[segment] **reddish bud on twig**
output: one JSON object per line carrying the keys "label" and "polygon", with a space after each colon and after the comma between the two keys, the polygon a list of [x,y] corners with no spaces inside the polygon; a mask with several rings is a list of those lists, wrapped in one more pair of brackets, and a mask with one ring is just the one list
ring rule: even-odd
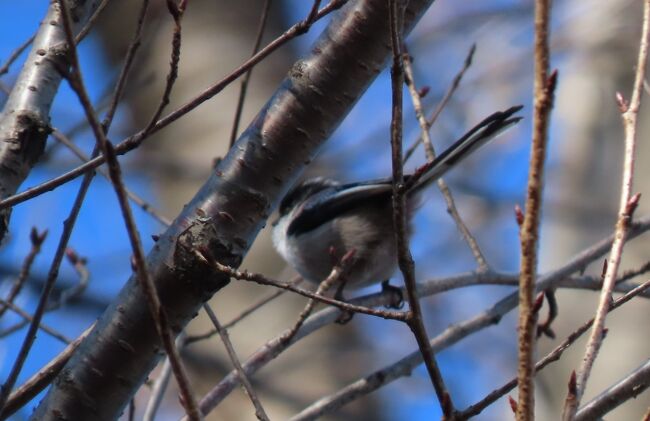
{"label": "reddish bud on twig", "polygon": [[134,273],[137,273],[137,266],[136,261],[134,256],[132,255],[130,259],[131,268]]}
{"label": "reddish bud on twig", "polygon": [[513,397],[509,395],[508,398],[508,400],[510,407],[514,414],[516,414],[517,413],[518,405],[516,400],[512,398]]}
{"label": "reddish bud on twig", "polygon": [[558,70],[554,69],[547,78],[546,80],[546,84],[545,88],[547,95],[553,95],[557,85],[558,75]]}
{"label": "reddish bud on twig", "polygon": [[47,236],[48,232],[49,231],[45,230],[41,233],[39,234],[36,228],[34,227],[33,226],[30,232],[30,240],[33,246],[41,246]]}
{"label": "reddish bud on twig", "polygon": [[629,105],[620,92],[616,92],[616,99],[619,109],[621,113],[625,113],[628,109]]}
{"label": "reddish bud on twig", "polygon": [[570,376],[570,377],[568,385],[568,389],[569,397],[575,398],[577,395],[577,379],[575,370],[573,370]]}
{"label": "reddish bud on twig", "polygon": [[608,260],[606,259],[603,260],[603,265],[600,278],[601,279],[601,283],[603,282],[607,271],[608,265]]}
{"label": "reddish bud on twig", "polygon": [[626,206],[626,211],[627,216],[631,218],[633,215],[639,203],[641,195],[641,193],[635,193],[629,200]]}
{"label": "reddish bud on twig", "polygon": [[537,296],[534,303],[533,309],[533,313],[538,313],[542,306],[544,301],[544,294],[543,292],[539,292]]}
{"label": "reddish bud on twig", "polygon": [[418,94],[420,98],[424,98],[430,91],[430,87],[428,86],[423,86],[418,92]]}
{"label": "reddish bud on twig", "polygon": [[516,221],[520,229],[524,222],[524,215],[523,211],[519,205],[515,204],[514,210]]}
{"label": "reddish bud on twig", "polygon": [[75,251],[72,248],[68,247],[65,250],[65,255],[68,260],[72,265],[76,265],[79,261],[79,257]]}
{"label": "reddish bud on twig", "polygon": [[351,249],[343,256],[341,260],[341,264],[344,266],[354,257],[356,253],[356,249]]}

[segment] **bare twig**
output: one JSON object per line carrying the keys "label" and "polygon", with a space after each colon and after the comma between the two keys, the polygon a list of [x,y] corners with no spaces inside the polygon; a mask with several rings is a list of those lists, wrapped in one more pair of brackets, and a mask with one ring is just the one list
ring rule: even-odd
{"label": "bare twig", "polygon": [[393,224],[395,231],[398,264],[403,276],[410,308],[407,323],[415,337],[440,404],[445,419],[450,419],[454,411],[453,402],[447,389],[440,371],[423,322],[415,277],[414,263],[408,245],[406,202],[404,183],[402,148],[402,109],[403,105],[402,88],[404,81],[404,75],[401,50],[403,43],[403,22],[405,7],[405,2],[398,0],[389,0],[389,21],[393,59],[391,70],[392,94],[391,140],[393,187],[392,203],[393,211]]}
{"label": "bare twig", "polygon": [[[163,396],[167,388],[172,372],[171,365],[168,357],[165,360],[158,376],[155,380],[151,390],[151,394],[146,406],[142,421],[155,421],[156,413],[163,399]],[[181,350],[186,339],[185,332],[181,332],[177,337],[175,341],[175,346]]]}
{"label": "bare twig", "polygon": [[[416,117],[420,125],[421,131],[420,139],[423,141],[428,162],[432,162],[436,155],[429,133],[431,125],[427,120],[424,114],[420,96],[414,78],[410,57],[408,53],[403,53],[403,59],[405,76],[405,80],[414,106]],[[457,210],[453,196],[446,182],[441,177],[437,182],[438,187],[444,197],[447,207],[448,212],[454,221],[463,238],[468,245],[477,262],[479,271],[488,271],[489,267],[485,258],[476,240],[467,227]],[[475,47],[475,46],[470,50],[469,63]]]}
{"label": "bare twig", "polygon": [[[90,277],[89,271],[86,266],[86,262],[84,258],[79,258],[71,248],[67,247],[64,251],[65,256],[79,275],[79,283],[64,290],[60,294],[56,299],[47,301],[44,313],[56,311],[70,301],[81,296],[87,287]],[[0,337],[4,337],[21,329],[28,324],[31,320],[24,319],[24,320],[0,331]]]}
{"label": "bare twig", "polygon": [[143,0],[138,16],[135,33],[134,32],[133,38],[129,45],[123,65],[117,82],[115,86],[110,105],[102,123],[103,128],[105,133],[108,133],[111,124],[119,101],[121,98],[128,76],[133,64],[136,54],[141,43],[141,38],[149,2],[149,0]]}
{"label": "bare twig", "polygon": [[[27,321],[31,322],[34,318],[32,316],[21,308],[14,304],[5,300],[0,300],[0,305],[11,310]],[[68,344],[72,341],[64,335],[53,328],[48,326],[43,323],[39,323],[39,329],[48,334],[54,338],[66,344]]]}
{"label": "bare twig", "polygon": [[[239,129],[239,125],[247,92],[248,84],[251,77],[253,68],[251,67],[245,74],[240,86],[240,90],[236,107],[235,114],[230,137],[230,146],[231,148],[237,138]],[[271,4],[271,0],[265,0],[262,10],[258,29],[252,53],[253,57],[257,53],[260,47],[267,21]]]}
{"label": "bare twig", "polygon": [[[154,208],[151,204],[129,189],[126,190],[127,195],[131,201],[140,207],[143,211],[147,213],[163,225],[166,226],[170,225],[171,221]],[[53,129],[52,136],[59,142],[68,148],[76,156],[83,162],[88,162],[89,157],[66,136],[57,129]],[[109,175],[107,171],[101,168],[96,170],[105,178],[110,181]],[[102,125],[103,126],[105,133],[110,125],[110,119],[105,119]]]}
{"label": "bare twig", "polygon": [[[336,283],[345,282],[343,277],[351,265],[355,251],[350,249],[343,257],[332,269],[328,277],[320,283],[315,293],[322,296]],[[284,337],[284,341],[289,342],[302,326],[307,318],[310,316],[316,303],[315,299],[311,298],[299,316],[297,321]]]}
{"label": "bare twig", "polygon": [[594,324],[586,347],[584,356],[577,377],[576,399],[570,403],[566,402],[562,418],[566,421],[573,420],[585,390],[593,364],[600,348],[604,335],[605,322],[617,273],[626,239],[634,211],[639,201],[639,194],[632,195],[632,190],[636,141],[636,135],[637,117],[641,103],[641,99],[647,59],[650,33],[650,0],[644,0],[643,26],[632,96],[629,105],[618,95],[619,103],[622,114],[625,137],[625,147],[622,186],[619,208],[619,214],[615,230],[615,238],[608,261]]}
{"label": "bare twig", "polygon": [[[279,289],[276,291],[272,292],[238,314],[223,326],[225,329],[229,329],[257,310],[288,291],[284,289]],[[185,346],[199,341],[208,339],[217,334],[217,330],[213,329],[205,333],[191,336],[188,336],[184,342]],[[289,283],[294,286],[298,286],[303,280],[301,276],[297,276]]]}
{"label": "bare twig", "polygon": [[392,320],[405,321],[408,317],[406,313],[402,312],[378,310],[366,307],[359,306],[323,296],[313,292],[298,287],[290,283],[270,279],[260,274],[241,271],[228,266],[224,265],[209,257],[205,251],[195,251],[196,257],[210,265],[217,271],[228,275],[233,278],[257,283],[261,285],[272,286],[296,293],[311,299],[327,304],[335,306],[345,311],[366,314]]}
{"label": "bare twig", "polygon": [[66,303],[73,299],[78,298],[86,289],[88,285],[90,277],[90,273],[87,267],[87,261],[84,257],[80,257],[70,246],[65,251],[66,258],[73,267],[79,277],[79,283],[62,291],[57,300],[49,303],[45,311],[52,311],[62,307]]}
{"label": "bare twig", "polygon": [[32,35],[14,50],[9,56],[5,62],[0,68],[0,76],[4,75],[4,74],[8,73],[10,67],[17,59],[31,44],[35,40],[36,35]]}
{"label": "bare twig", "polygon": [[[327,5],[320,9],[312,22],[302,21],[294,25],[223,79],[171,113],[157,121],[149,131],[141,131],[125,139],[115,146],[116,154],[124,154],[136,148],[149,136],[177,120],[220,92],[231,83],[284,44],[305,32],[310,28],[311,24],[343,6],[348,0],[331,0]],[[16,205],[60,186],[105,163],[105,156],[98,156],[85,163],[59,176],[0,201],[0,210]]]}
{"label": "bare twig", "polygon": [[0,412],[0,419],[5,419],[11,415],[26,404],[48,386],[64,366],[79,346],[83,340],[90,332],[94,326],[94,324],[87,329],[76,339],[72,342],[58,355],[14,391],[9,397],[4,407]]}
{"label": "bare twig", "polygon": [[90,16],[87,22],[77,35],[74,40],[75,44],[78,44],[86,37],[103,11],[108,4],[109,0],[102,0],[99,6],[95,9],[94,13]]}
{"label": "bare twig", "polygon": [[69,45],[70,73],[68,77],[71,86],[78,96],[97,142],[107,160],[110,178],[116,193],[134,255],[134,269],[138,275],[149,304],[152,316],[166,352],[170,359],[174,373],[178,383],[182,399],[189,416],[193,421],[200,420],[201,416],[180,358],[178,351],[175,347],[171,328],[168,322],[166,313],[161,304],[156,291],[155,286],[147,269],[144,252],[128,201],[122,180],[121,170],[112,146],[106,137],[105,133],[94,111],[82,79],[76,49],[74,45],[69,13],[64,0],[59,0],[65,30]]}
{"label": "bare twig", "polygon": [[[224,326],[224,328],[229,329],[234,326],[249,315],[278,297],[284,294],[287,290],[281,289],[271,293],[267,296],[262,298],[257,302],[252,305],[233,318],[228,322]],[[294,286],[299,286],[303,282],[303,278],[300,276],[295,276],[289,283]]]}
{"label": "bare twig", "polygon": [[[559,345],[538,362],[535,366],[535,374],[543,369],[551,363],[559,360],[564,351],[570,347],[573,343],[593,325],[594,318],[585,323],[572,333]],[[516,387],[518,378],[514,378],[501,387],[493,391],[480,401],[470,406],[458,414],[461,419],[466,419],[480,414],[483,410]],[[638,286],[613,302],[610,309],[612,311],[623,305],[634,297],[640,295],[650,287],[650,280]]]}
{"label": "bare twig", "polygon": [[244,387],[245,392],[253,404],[256,417],[260,420],[269,420],[269,419],[257,395],[254,390],[252,385],[242,367],[239,359],[230,340],[227,330],[221,326],[215,314],[207,303],[202,306],[203,307],[218,333],[226,349],[230,359],[238,374],[240,382]]}
{"label": "bare twig", "polygon": [[144,130],[145,134],[149,132],[156,123],[167,105],[169,104],[171,92],[178,76],[178,65],[180,60],[181,46],[181,23],[187,4],[187,0],[178,0],[178,4],[171,0],[167,0],[166,3],[168,10],[174,21],[174,27],[172,39],[172,48],[170,60],[170,67],[166,79],[166,83],[161,100],[156,110]]}
{"label": "bare twig", "polygon": [[[35,227],[33,227],[30,233],[31,248],[24,260],[19,274],[13,284],[7,296],[4,301],[11,304],[15,298],[20,292],[29,275],[33,262],[40,251],[41,247],[47,236],[48,231],[46,230],[39,234]],[[9,306],[0,303],[0,318]]]}
{"label": "bare twig", "polygon": [[599,419],[604,415],[620,405],[628,399],[634,398],[646,390],[650,385],[650,360],[646,360],[642,365],[587,403],[577,412],[575,419],[579,421],[586,421]]}
{"label": "bare twig", "polygon": [[[430,117],[427,121],[427,126],[432,127],[441,113],[448,103],[460,84],[464,75],[471,65],[476,49],[476,44],[472,44],[469,50],[462,67],[456,75],[447,90]],[[423,141],[423,137],[419,136],[417,140],[409,147],[405,153],[405,161],[409,159],[419,144]]]}
{"label": "bare twig", "polygon": [[535,0],[535,49],[533,134],[524,219],[520,229],[521,251],[521,272],[519,292],[518,354],[518,399],[516,419],[522,421],[534,419],[534,355],[536,335],[537,313],[534,309],[535,277],[537,266],[538,243],[544,172],[550,114],[553,104],[553,97],[557,79],[557,72],[549,73],[549,63],[550,59],[549,40],[550,0]]}

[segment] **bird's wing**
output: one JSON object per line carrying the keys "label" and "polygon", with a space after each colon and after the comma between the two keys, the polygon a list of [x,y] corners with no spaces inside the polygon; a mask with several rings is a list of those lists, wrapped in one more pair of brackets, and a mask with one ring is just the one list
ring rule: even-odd
{"label": "bird's wing", "polygon": [[287,235],[298,235],[311,230],[341,215],[358,207],[368,206],[370,202],[385,201],[391,200],[392,187],[389,180],[378,180],[374,182],[357,183],[338,186],[316,194],[305,201],[287,229]]}

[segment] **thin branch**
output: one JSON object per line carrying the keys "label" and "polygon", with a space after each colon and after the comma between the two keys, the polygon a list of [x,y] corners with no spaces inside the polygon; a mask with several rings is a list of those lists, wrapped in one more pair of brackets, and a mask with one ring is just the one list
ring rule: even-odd
{"label": "thin branch", "polygon": [[625,136],[625,149],[621,192],[618,217],[615,230],[615,240],[612,246],[603,283],[594,325],[587,343],[584,356],[577,377],[576,398],[565,404],[563,419],[567,421],[574,419],[578,406],[586,388],[593,364],[603,341],[606,316],[611,300],[611,295],[614,285],[624,246],[634,211],[637,206],[640,194],[632,195],[632,188],[635,158],[637,118],[640,107],[647,59],[650,34],[650,0],[644,0],[643,26],[636,69],[636,73],[632,95],[629,105],[618,94],[619,104],[621,108]]}
{"label": "thin branch", "polygon": [[[431,126],[424,114],[420,94],[416,86],[409,54],[407,52],[403,54],[403,59],[405,76],[405,81],[411,96],[417,119],[421,129],[421,133],[420,137],[424,143],[427,160],[430,162],[434,160],[436,155],[429,133]],[[488,264],[476,240],[467,227],[457,210],[453,196],[446,182],[441,177],[437,182],[438,187],[444,198],[447,206],[447,210],[454,221],[463,238],[468,245],[477,262],[479,271],[485,271],[489,270]],[[471,56],[474,52],[475,46],[470,50],[469,62],[471,63]],[[466,66],[469,65],[466,59]]]}
{"label": "thin branch", "polygon": [[[163,225],[167,227],[171,224],[170,220],[164,216],[157,210],[151,204],[129,189],[126,189],[126,193],[129,199],[144,211]],[[55,127],[52,132],[52,136],[59,142],[68,148],[76,156],[83,162],[88,162],[90,158],[66,136]],[[102,168],[96,170],[106,179],[110,182],[110,177],[107,171]],[[110,119],[105,119],[102,126],[105,133],[110,126]]]}
{"label": "thin branch", "polygon": [[90,273],[87,267],[87,259],[79,256],[71,247],[66,247],[65,254],[68,261],[73,267],[79,278],[79,283],[66,289],[61,292],[57,300],[50,302],[46,308],[46,312],[53,311],[62,307],[68,302],[81,296],[88,286],[90,277]]}
{"label": "thin branch", "polygon": [[549,73],[549,64],[550,60],[549,39],[550,0],[536,0],[535,5],[534,104],[532,141],[524,219],[520,230],[521,252],[520,256],[521,268],[519,295],[518,346],[518,399],[516,417],[517,421],[534,420],[534,360],[536,336],[537,313],[534,308],[535,276],[537,269],[538,250],[544,171],[550,116],[557,79],[557,72]]}
{"label": "thin branch", "polygon": [[[251,77],[253,68],[251,67],[245,74],[240,86],[240,90],[236,107],[234,119],[231,131],[230,142],[230,147],[232,147],[238,135],[239,127],[247,92],[248,84]],[[271,5],[271,0],[265,0],[264,4],[262,8],[262,12],[252,53],[253,57],[257,53],[261,45],[261,42],[267,22]]]}
{"label": "thin branch", "polygon": [[[24,260],[21,269],[8,294],[4,301],[11,304],[15,298],[20,292],[29,275],[33,262],[40,251],[41,247],[47,236],[48,231],[46,230],[39,234],[35,227],[33,227],[30,233],[31,248]],[[8,306],[4,304],[0,304],[0,317],[2,317]]]}
{"label": "thin branch", "polygon": [[240,382],[244,386],[244,390],[254,406],[257,419],[262,420],[269,420],[269,419],[258,397],[254,390],[252,385],[242,367],[239,359],[230,340],[227,330],[221,326],[215,314],[207,303],[202,306],[203,307],[218,333],[226,349],[230,359],[238,374]]}
{"label": "thin branch", "polygon": [[5,62],[0,68],[0,76],[4,75],[4,74],[8,73],[10,67],[18,58],[32,43],[37,35],[34,34],[26,40],[13,51],[9,56]]}
{"label": "thin branch", "polygon": [[[302,21],[297,23],[220,81],[203,92],[196,97],[159,120],[147,131],[143,130],[125,139],[115,146],[116,153],[122,155],[136,148],[148,137],[177,120],[220,92],[247,71],[280,47],[308,30],[311,24],[343,6],[348,0],[332,0],[318,12],[313,22]],[[54,189],[98,167],[107,161],[103,155],[97,157],[59,176],[0,201],[0,210],[5,209]]]}
{"label": "thin branch", "polygon": [[74,39],[75,45],[77,45],[86,37],[105,8],[108,4],[110,0],[102,0],[102,1],[89,18],[83,28],[82,28]]}
{"label": "thin branch", "polygon": [[172,46],[169,71],[166,78],[166,82],[162,97],[156,110],[144,130],[145,134],[149,132],[156,123],[167,105],[169,104],[171,92],[178,76],[178,67],[180,60],[182,33],[181,23],[187,4],[187,0],[178,0],[178,4],[171,0],[167,0],[166,3],[168,10],[174,21],[174,28],[172,38]]}
{"label": "thin branch", "polygon": [[[550,364],[559,360],[565,350],[567,349],[593,325],[594,319],[592,318],[572,333],[559,345],[538,362],[535,366],[535,374],[536,374]],[[483,410],[516,387],[518,378],[514,378],[501,387],[493,391],[480,401],[470,406],[459,413],[459,419],[466,419],[480,414]],[[650,288],[650,280],[638,286],[613,302],[609,310],[613,311]]]}
{"label": "thin branch", "polygon": [[404,278],[410,310],[407,322],[418,344],[445,419],[450,419],[454,411],[453,401],[448,391],[432,350],[423,320],[422,312],[417,292],[414,264],[408,245],[406,202],[404,183],[402,148],[402,118],[404,73],[402,61],[403,25],[405,2],[398,0],[389,0],[389,21],[393,59],[391,70],[392,94],[391,140],[393,187],[392,204],[398,264]]}
{"label": "thin branch", "polygon": [[[167,388],[172,372],[171,366],[169,358],[165,358],[163,365],[158,376],[155,380],[151,390],[151,394],[146,406],[142,421],[155,421],[156,413],[163,399],[163,396]],[[177,337],[175,341],[175,346],[181,350],[186,340],[185,332],[181,332]]]}
{"label": "thin branch", "polygon": [[[233,318],[228,322],[224,326],[224,328],[229,329],[254,312],[277,298],[287,292],[287,291],[283,289],[279,289],[262,298],[257,302],[252,305]],[[304,281],[302,277],[298,275],[291,280],[289,284],[294,286],[298,286]]]}
{"label": "thin branch", "polygon": [[94,326],[94,322],[90,327],[83,332],[79,337],[72,342],[58,355],[14,391],[9,397],[4,407],[0,412],[0,419],[4,419],[10,416],[34,398],[49,385],[63,368],[84,339],[88,336]]}
{"label": "thin branch", "polygon": [[[47,313],[57,310],[62,307],[70,301],[79,297],[85,292],[89,282],[90,274],[87,268],[85,259],[80,257],[70,248],[66,247],[63,253],[79,276],[79,283],[75,285],[63,290],[56,299],[49,300],[46,304],[44,312]],[[4,337],[21,329],[28,324],[30,320],[26,319],[0,331],[0,337]]]}
{"label": "thin branch", "polygon": [[[343,277],[352,264],[355,251],[350,249],[332,269],[328,277],[320,283],[315,293],[322,296],[334,285],[342,282],[341,287],[344,287],[345,279]],[[317,301],[311,297],[295,323],[284,337],[284,341],[289,342],[302,326],[307,318],[311,315]]]}
{"label": "thin branch", "polygon": [[[472,44],[465,59],[462,67],[455,76],[451,84],[445,93],[430,117],[427,121],[428,126],[431,128],[459,86],[464,75],[471,65],[476,49],[476,44]],[[417,140],[409,147],[405,153],[405,161],[409,159],[419,144],[423,141],[423,137],[419,136]]]}
{"label": "thin branch", "polygon": [[[265,297],[262,298],[258,301],[242,311],[223,326],[225,329],[229,329],[265,305],[287,292],[285,289],[279,289],[271,293]],[[208,339],[218,333],[215,329],[206,332],[206,333],[188,336],[184,343],[186,345]],[[301,276],[297,276],[289,283],[294,286],[298,286],[303,280]]]}
{"label": "thin branch", "polygon": [[578,411],[575,417],[576,421],[586,421],[599,419],[603,416],[629,399],[634,398],[645,391],[650,385],[650,358],[639,367],[586,404]]}
{"label": "thin branch", "polygon": [[366,314],[390,320],[406,321],[408,317],[406,313],[402,312],[378,310],[367,307],[360,306],[323,296],[308,290],[297,287],[291,283],[274,280],[266,277],[260,274],[243,271],[224,265],[209,257],[206,251],[195,251],[196,257],[205,263],[211,266],[217,271],[225,274],[233,278],[257,283],[261,285],[272,286],[296,293],[311,299],[340,308],[345,311]]}
{"label": "thin branch", "polygon": [[107,160],[110,178],[116,193],[134,255],[134,267],[146,296],[154,322],[168,356],[169,356],[185,408],[192,421],[199,421],[201,417],[178,352],[175,346],[171,328],[169,324],[165,310],[161,306],[153,281],[146,266],[146,262],[139,235],[128,201],[122,180],[121,170],[112,146],[106,137],[105,133],[94,111],[83,82],[76,50],[73,40],[69,11],[64,0],[58,0],[61,8],[64,26],[69,45],[70,73],[68,77],[69,82],[79,99],[95,136],[98,145]]}
{"label": "thin branch", "polygon": [[[0,299],[0,305],[11,310],[27,321],[31,322],[34,319],[31,315],[13,303]],[[72,341],[64,335],[53,328],[48,326],[41,322],[38,326],[39,329],[48,334],[54,338],[66,344],[68,344]]]}
{"label": "thin branch", "polygon": [[121,98],[129,73],[131,69],[137,52],[141,44],[142,33],[148,8],[149,0],[143,0],[138,16],[135,33],[128,47],[124,62],[117,81],[108,110],[102,122],[102,126],[105,133],[108,133],[111,124],[119,102]]}

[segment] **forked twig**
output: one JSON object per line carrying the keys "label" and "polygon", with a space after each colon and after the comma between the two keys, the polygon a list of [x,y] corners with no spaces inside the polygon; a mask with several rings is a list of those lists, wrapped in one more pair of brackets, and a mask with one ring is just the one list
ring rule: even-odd
{"label": "forked twig", "polygon": [[574,419],[592,369],[593,364],[603,341],[606,316],[612,299],[611,295],[615,282],[625,242],[629,232],[633,214],[638,204],[640,194],[633,195],[632,189],[635,158],[637,118],[641,103],[650,36],[650,0],[644,0],[643,25],[634,84],[630,102],[628,105],[619,93],[617,97],[622,115],[624,129],[625,147],[622,182],[622,187],[619,206],[619,213],[615,229],[615,237],[608,260],[607,267],[600,296],[594,324],[585,351],[581,366],[577,373],[575,395],[568,393],[563,414],[563,421],[570,421]]}

